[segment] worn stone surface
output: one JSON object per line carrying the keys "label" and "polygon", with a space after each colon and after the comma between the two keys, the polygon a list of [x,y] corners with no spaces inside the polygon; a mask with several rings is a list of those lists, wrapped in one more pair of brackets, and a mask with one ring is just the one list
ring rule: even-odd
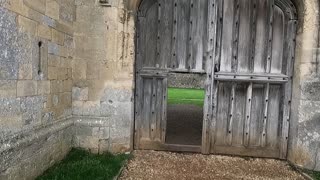
{"label": "worn stone surface", "polygon": [[168,87],[187,88],[204,89],[205,85],[206,78],[207,78],[205,74],[192,74],[174,73],[170,73],[168,79]]}

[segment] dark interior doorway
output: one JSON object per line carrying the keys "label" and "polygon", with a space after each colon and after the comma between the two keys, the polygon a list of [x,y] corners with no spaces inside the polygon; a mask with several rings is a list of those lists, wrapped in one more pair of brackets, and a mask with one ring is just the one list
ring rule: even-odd
{"label": "dark interior doorway", "polygon": [[167,124],[166,143],[168,144],[189,145],[200,146],[202,139],[203,116],[204,90],[204,84],[205,76],[200,74],[178,73],[170,73],[168,79],[168,91],[167,114]]}

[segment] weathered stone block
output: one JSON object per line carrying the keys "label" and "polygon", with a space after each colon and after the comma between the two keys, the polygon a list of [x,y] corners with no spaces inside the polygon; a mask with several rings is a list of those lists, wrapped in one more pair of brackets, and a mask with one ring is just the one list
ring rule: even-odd
{"label": "weathered stone block", "polygon": [[72,96],[73,100],[78,101],[87,101],[88,99],[88,87],[82,88],[77,87],[73,87],[72,90]]}
{"label": "weathered stone block", "polygon": [[33,96],[37,94],[37,81],[27,80],[21,80],[23,81],[18,81],[17,86],[17,96],[21,97],[26,96]]}
{"label": "weathered stone block", "polygon": [[49,66],[48,69],[48,79],[50,80],[54,80],[58,79],[58,68],[57,67]]}
{"label": "weathered stone block", "polygon": [[46,95],[50,94],[50,81],[38,81],[38,86],[37,84],[38,88],[38,95]]}
{"label": "weathered stone block", "polygon": [[110,144],[109,139],[100,139],[99,142],[99,154],[101,154],[105,152],[110,151]]}
{"label": "weathered stone block", "polygon": [[20,80],[31,80],[32,78],[33,73],[33,69],[32,64],[20,64],[19,67],[19,76],[18,76]]}
{"label": "weathered stone block", "polygon": [[48,53],[51,54],[58,56],[59,56],[59,48],[58,44],[50,42],[48,44]]}
{"label": "weathered stone block", "polygon": [[46,10],[45,14],[50,17],[56,20],[59,20],[59,10],[60,8],[58,3],[54,0],[46,0]]}
{"label": "weathered stone block", "polygon": [[100,116],[100,101],[84,101],[83,106],[83,115],[87,116],[91,116],[98,117]]}
{"label": "weathered stone block", "polygon": [[86,126],[80,125],[76,125],[76,135],[79,136],[83,136],[81,137],[86,136],[92,136],[92,132],[93,128],[89,126],[84,125]]}
{"label": "weathered stone block", "polygon": [[45,14],[46,6],[46,0],[24,0],[24,3],[29,7],[43,14]]}
{"label": "weathered stone block", "polygon": [[26,18],[22,16],[18,16],[18,24],[20,28],[20,30],[21,30],[30,34],[34,36],[36,35],[37,31],[37,22],[34,21],[30,19]]}
{"label": "weathered stone block", "polygon": [[77,138],[79,138],[79,143],[80,147],[91,149],[98,149],[99,141],[99,139],[95,137],[87,136],[82,136]]}
{"label": "weathered stone block", "polygon": [[48,57],[48,65],[50,66],[59,67],[60,65],[60,57],[58,56],[53,55],[49,54]]}
{"label": "weathered stone block", "polygon": [[63,33],[58,31],[54,29],[52,31],[52,40],[53,42],[58,44],[60,45],[64,45],[64,35]]}
{"label": "weathered stone block", "polygon": [[57,75],[57,79],[60,80],[66,80],[68,77],[68,73],[67,68],[58,68]]}
{"label": "weathered stone block", "polygon": [[52,38],[51,34],[52,36],[51,28],[45,25],[39,25],[38,28],[38,36],[46,39],[51,40]]}
{"label": "weathered stone block", "polygon": [[77,59],[78,60],[73,60],[73,69],[72,71],[73,75],[73,79],[76,80],[86,79],[87,63],[84,61]]}
{"label": "weathered stone block", "polygon": [[17,81],[13,80],[0,80],[0,98],[9,97],[16,97],[17,93],[16,95],[17,89]]}

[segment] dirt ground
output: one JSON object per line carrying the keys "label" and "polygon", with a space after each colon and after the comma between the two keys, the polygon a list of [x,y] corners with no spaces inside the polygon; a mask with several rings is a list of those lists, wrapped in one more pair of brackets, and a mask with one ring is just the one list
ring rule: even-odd
{"label": "dirt ground", "polygon": [[298,173],[291,169],[291,168],[286,162],[268,159],[260,159],[246,158],[223,156],[192,154],[173,153],[169,152],[145,151],[134,151],[134,157],[128,164],[121,175],[120,179],[125,180],[188,180],[192,179],[229,180],[236,180],[240,179],[247,180],[259,179],[274,180],[303,180],[304,178]]}
{"label": "dirt ground", "polygon": [[167,110],[167,126],[166,139],[166,143],[170,144],[193,145],[201,145],[202,132],[203,116],[203,108],[195,105],[186,105],[183,104],[179,105],[168,105]]}

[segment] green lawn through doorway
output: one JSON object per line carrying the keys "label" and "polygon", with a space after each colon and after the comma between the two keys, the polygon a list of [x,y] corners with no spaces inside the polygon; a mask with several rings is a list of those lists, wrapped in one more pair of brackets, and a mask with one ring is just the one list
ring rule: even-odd
{"label": "green lawn through doorway", "polygon": [[205,92],[203,89],[195,89],[177,88],[168,88],[168,104],[189,104],[198,106],[203,107],[204,102]]}

